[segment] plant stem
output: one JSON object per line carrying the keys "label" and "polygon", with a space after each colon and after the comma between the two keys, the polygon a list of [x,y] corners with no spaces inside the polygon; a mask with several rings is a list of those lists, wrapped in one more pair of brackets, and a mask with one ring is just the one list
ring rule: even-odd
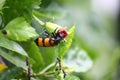
{"label": "plant stem", "polygon": [[27,56],[26,59],[26,64],[28,68],[28,80],[31,80],[31,72],[29,63],[28,58]]}
{"label": "plant stem", "polygon": [[54,63],[53,63],[49,65],[40,72],[39,73],[39,74],[43,74],[44,73],[56,64]]}
{"label": "plant stem", "polygon": [[45,24],[44,22],[40,20],[34,15],[33,14],[33,18],[42,26],[46,25]]}

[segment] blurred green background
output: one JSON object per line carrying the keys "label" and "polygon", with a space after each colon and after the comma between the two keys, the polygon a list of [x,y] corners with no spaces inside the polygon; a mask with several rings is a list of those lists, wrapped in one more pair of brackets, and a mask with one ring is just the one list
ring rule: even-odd
{"label": "blurred green background", "polygon": [[[75,74],[79,76],[81,80],[120,80],[120,55],[119,28],[119,22],[118,18],[119,12],[119,0],[48,0],[44,0],[41,2],[43,2],[41,6],[44,9],[49,12],[58,13],[55,17],[55,23],[59,24],[63,26],[67,26],[68,27],[74,24],[76,25],[75,34],[71,48],[68,52],[66,57],[65,58],[65,62],[70,66],[77,64],[79,64],[76,69],[77,69]],[[74,61],[74,58],[77,58],[77,60],[75,59]]]}
{"label": "blurred green background", "polygon": [[[44,21],[48,21],[52,20],[57,24],[63,26],[67,29],[71,29],[69,28],[73,25],[77,26],[75,28],[75,32],[72,44],[70,48],[65,56],[63,60],[68,67],[72,69],[74,68],[75,70],[73,74],[81,78],[79,79],[82,80],[120,80],[120,31],[120,27],[119,23],[120,21],[119,4],[119,0],[41,0],[40,10],[39,8],[38,10],[38,6],[35,7],[38,12],[39,10],[39,17],[44,19],[42,20]],[[41,55],[43,56],[43,57],[48,59],[44,59],[45,63],[46,62],[44,67],[49,64],[54,60],[55,60],[56,56],[55,48],[47,48],[49,49],[40,48],[41,53],[46,53]],[[35,24],[34,20],[32,25],[36,25],[36,28],[38,28],[39,25]],[[41,32],[40,29],[37,29],[37,32]],[[49,78],[45,80],[54,80]],[[18,17],[20,15],[15,15],[16,18],[16,16]],[[13,17],[15,16],[10,16],[10,18]],[[9,17],[8,16],[8,21],[9,21]],[[0,20],[1,24],[2,20]]]}

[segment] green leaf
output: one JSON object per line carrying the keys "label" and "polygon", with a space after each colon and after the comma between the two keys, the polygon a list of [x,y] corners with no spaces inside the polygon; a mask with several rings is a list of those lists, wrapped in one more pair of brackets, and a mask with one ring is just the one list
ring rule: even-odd
{"label": "green leaf", "polygon": [[43,68],[44,64],[44,62],[38,47],[37,46],[34,42],[35,41],[30,41],[26,42],[23,42],[22,44],[24,48],[27,52],[30,58],[32,58],[34,61],[34,65],[33,63],[32,68],[34,72],[38,72]]}
{"label": "green leaf", "polygon": [[0,46],[12,51],[13,51],[22,55],[27,56],[29,56],[27,54],[21,46],[16,42],[8,39],[4,37],[0,36]]}
{"label": "green leaf", "polygon": [[10,39],[20,41],[25,41],[31,38],[39,36],[38,35],[35,31],[35,29],[30,26],[25,20],[23,17],[19,17],[13,20],[9,23],[8,24],[5,28],[5,30],[7,33],[7,35]]}
{"label": "green leaf", "polygon": [[77,46],[76,47],[69,50],[67,55],[65,56],[64,61],[67,67],[71,69],[72,67],[74,70],[74,72],[79,72],[77,73],[81,72],[85,72],[92,68],[93,64],[93,63],[92,59],[91,59],[86,51],[82,49],[78,49],[80,48]]}
{"label": "green leaf", "polygon": [[2,8],[6,0],[0,0],[0,10],[2,10]]}
{"label": "green leaf", "polygon": [[66,76],[65,80],[81,80],[77,77],[72,75],[67,75],[69,76]]}
{"label": "green leaf", "polygon": [[[27,77],[24,76],[28,76],[27,75],[22,68],[18,67],[11,67],[13,68],[9,68],[9,69],[4,71],[4,73],[3,71],[1,75],[0,73],[0,80],[27,80]],[[13,74],[14,74],[14,75],[13,76]],[[7,76],[7,77],[6,78],[6,76]]]}
{"label": "green leaf", "polygon": [[69,30],[69,33],[66,39],[66,42],[61,42],[58,48],[59,57],[63,57],[65,55],[72,43],[72,40],[74,36],[74,32],[75,26],[71,26],[73,27]]}
{"label": "green leaf", "polygon": [[59,18],[63,18],[65,15],[65,13],[63,13],[60,11],[54,11],[56,10],[52,11],[46,11],[45,9],[40,11],[33,10],[33,14],[38,17],[43,18],[47,18],[52,19],[56,18],[55,19]]}
{"label": "green leaf", "polygon": [[[31,19],[32,15],[31,16],[32,11],[35,7],[40,5],[41,1],[42,0],[6,0],[4,7],[5,6],[9,8],[5,8],[3,11],[4,15],[3,14],[5,21],[5,25],[9,23],[7,22],[9,22],[13,19],[17,17],[23,16],[27,18]],[[26,15],[27,14],[29,15]]]}
{"label": "green leaf", "polygon": [[46,66],[52,63],[57,60],[56,48],[54,47],[46,47],[48,48],[44,47],[40,47],[40,51],[42,54],[43,58],[45,62],[45,66]]}
{"label": "green leaf", "polygon": [[13,55],[12,56],[10,52],[8,53],[7,51],[7,53],[1,49],[0,50],[0,56],[4,57],[4,58],[18,67],[20,67],[26,70],[27,70],[26,64],[25,60],[21,59],[20,57]]}

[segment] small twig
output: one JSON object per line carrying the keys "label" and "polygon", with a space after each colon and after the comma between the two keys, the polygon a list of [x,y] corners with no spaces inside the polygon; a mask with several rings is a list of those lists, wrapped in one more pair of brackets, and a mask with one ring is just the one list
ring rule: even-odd
{"label": "small twig", "polygon": [[66,73],[64,69],[62,67],[61,60],[58,58],[57,58],[60,69],[60,71],[61,69],[64,75],[63,77],[65,78],[67,74]]}
{"label": "small twig", "polygon": [[[42,76],[40,75],[44,76],[49,77],[55,76],[53,74],[55,73],[50,71],[51,72],[47,72],[50,68],[56,65],[57,65],[58,62],[59,68],[60,71],[61,69],[64,75],[63,77],[65,78],[67,74],[66,73],[64,69],[62,67],[61,61],[58,57],[57,60],[59,61],[55,63],[55,62],[49,65],[40,72],[38,74],[34,74],[30,75],[30,72],[29,71],[31,70],[28,70],[29,75],[28,73],[28,78],[32,77],[30,76],[36,77],[37,76]],[[29,64],[26,60],[26,64],[29,66]],[[31,69],[29,68],[27,69]],[[28,79],[28,80],[29,80],[29,79]]]}
{"label": "small twig", "polygon": [[29,64],[28,57],[26,57],[26,64],[28,67],[28,80],[31,80],[31,72]]}
{"label": "small twig", "polygon": [[61,70],[62,70],[61,61],[59,58],[57,58],[60,69]]}
{"label": "small twig", "polygon": [[65,78],[67,74],[66,73],[64,69],[62,69],[63,75],[64,73],[64,78]]}

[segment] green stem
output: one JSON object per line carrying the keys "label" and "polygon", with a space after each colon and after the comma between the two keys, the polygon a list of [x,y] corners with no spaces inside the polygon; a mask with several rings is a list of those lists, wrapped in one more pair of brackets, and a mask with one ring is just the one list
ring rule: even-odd
{"label": "green stem", "polygon": [[54,63],[53,63],[49,65],[40,72],[37,74],[42,74],[46,72],[48,70],[56,64]]}
{"label": "green stem", "polygon": [[[47,66],[47,67],[42,70],[41,72],[38,73],[38,74],[34,74],[30,76],[36,77],[36,76],[46,76],[46,77],[53,77],[54,76],[54,72],[53,71],[48,71],[51,67],[55,66],[55,63],[53,63]],[[48,72],[47,71],[48,71]]]}
{"label": "green stem", "polygon": [[[30,76],[36,77],[36,76],[46,76],[46,77],[54,77],[54,72],[53,71],[48,71],[49,69],[52,68],[53,66],[56,66],[57,64],[56,62],[51,63],[50,65],[48,65],[46,68],[43,69],[41,72],[38,73],[38,74],[34,74]],[[48,71],[48,72],[47,71]]]}
{"label": "green stem", "polygon": [[50,75],[54,76],[54,72],[50,71],[48,72],[47,72],[40,74],[32,74],[31,76],[35,77],[38,76],[52,76]]}
{"label": "green stem", "polygon": [[33,18],[42,26],[46,25],[45,24],[44,22],[40,20],[34,15],[33,14]]}

